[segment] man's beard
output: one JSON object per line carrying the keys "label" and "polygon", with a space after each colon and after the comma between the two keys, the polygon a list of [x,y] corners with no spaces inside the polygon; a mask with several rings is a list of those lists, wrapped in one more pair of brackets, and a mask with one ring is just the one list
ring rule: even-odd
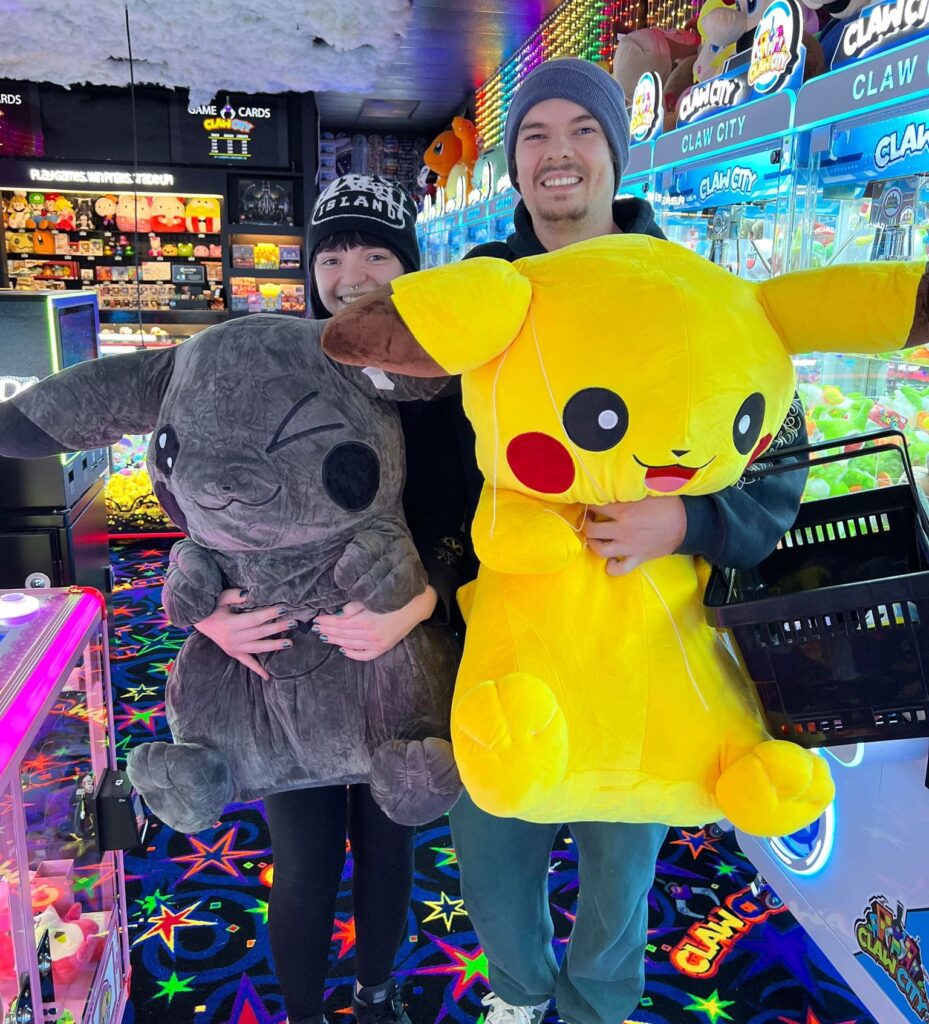
{"label": "man's beard", "polygon": [[538,220],[553,224],[560,223],[576,223],[581,222],[587,218],[589,211],[587,205],[568,209],[560,209],[556,208],[539,210]]}

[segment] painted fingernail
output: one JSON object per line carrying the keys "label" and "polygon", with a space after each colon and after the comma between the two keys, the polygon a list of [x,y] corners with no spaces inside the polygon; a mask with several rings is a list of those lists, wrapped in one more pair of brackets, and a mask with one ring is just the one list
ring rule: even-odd
{"label": "painted fingernail", "polygon": [[240,589],[239,594],[240,597],[246,597],[249,592],[247,588],[243,588],[245,589]]}
{"label": "painted fingernail", "polygon": [[340,651],[338,652],[344,655],[346,654],[346,649],[342,647],[341,646],[338,650]]}
{"label": "painted fingernail", "polygon": [[336,616],[342,616],[344,612],[342,611],[344,610],[340,609],[333,613]]}
{"label": "painted fingernail", "polygon": [[319,639],[324,642],[328,642],[328,636],[324,634],[320,633],[319,635]]}
{"label": "painted fingernail", "polygon": [[293,645],[291,641],[287,640],[285,640],[282,644],[282,648],[291,648]]}
{"label": "painted fingernail", "polygon": [[287,622],[286,626],[288,629],[292,629],[297,627],[297,621],[295,620],[291,620]]}
{"label": "painted fingernail", "polygon": [[321,628],[317,624],[313,624],[311,627],[311,631],[316,634],[320,634],[321,632]]}
{"label": "painted fingernail", "polygon": [[278,616],[282,616],[286,615],[288,610],[285,608],[278,608],[276,613]]}

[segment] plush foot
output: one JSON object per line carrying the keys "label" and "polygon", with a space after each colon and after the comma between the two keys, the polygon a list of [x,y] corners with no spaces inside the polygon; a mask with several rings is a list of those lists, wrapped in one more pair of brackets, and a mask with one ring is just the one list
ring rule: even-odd
{"label": "plush foot", "polygon": [[527,673],[512,673],[498,680],[481,683],[462,697],[453,709],[452,724],[453,744],[465,787],[478,807],[494,815],[518,817],[543,801],[546,793],[560,783],[566,773],[568,758],[568,732],[566,719],[550,687],[539,678]]}
{"label": "plush foot", "polygon": [[716,796],[723,813],[737,827],[748,833],[764,836],[787,835],[809,824],[821,814],[834,798],[834,787],[826,760],[795,744],[777,740],[766,740],[725,769],[716,784]]}
{"label": "plush foot", "polygon": [[372,796],[389,818],[402,825],[421,825],[432,821],[444,814],[453,806],[461,791],[461,783],[450,743],[442,739],[430,737],[422,741],[391,740],[381,745],[372,756],[370,787]]}
{"label": "plush foot", "polygon": [[127,772],[132,783],[158,818],[178,832],[193,833],[212,827],[234,795],[232,777],[225,760],[214,750],[195,743],[166,743],[157,741],[142,744],[132,749],[127,760]]}

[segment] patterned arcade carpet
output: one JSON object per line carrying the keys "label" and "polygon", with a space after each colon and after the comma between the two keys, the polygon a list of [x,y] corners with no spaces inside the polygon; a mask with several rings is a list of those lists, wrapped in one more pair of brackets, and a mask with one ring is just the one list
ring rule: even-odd
{"label": "patterned arcade carpet", "polygon": [[[716,829],[672,829],[661,853],[651,906],[647,993],[633,1019],[644,1024],[875,1024],[824,957],[769,889],[752,892],[755,869]],[[142,854],[126,858],[133,956],[132,1000],[123,1024],[283,1024],[285,1017],[275,981],[266,932],[268,890],[274,878],[268,836],[259,804],[232,808],[213,831],[186,838],[159,824]],[[397,963],[413,1024],[481,1022],[481,998],[487,991],[486,963],[459,893],[456,859],[444,819],[417,835],[417,871],[407,935]],[[121,756],[134,744],[168,736],[164,713],[164,681],[185,635],[167,623],[159,601],[167,548],[161,542],[115,541],[111,553],[117,582],[111,634],[114,695]],[[334,1022],[347,1015],[353,973],[354,926],[349,895],[349,856],[333,935],[327,1013]],[[567,832],[553,850],[550,881],[559,950],[563,950],[577,893],[576,851]]]}

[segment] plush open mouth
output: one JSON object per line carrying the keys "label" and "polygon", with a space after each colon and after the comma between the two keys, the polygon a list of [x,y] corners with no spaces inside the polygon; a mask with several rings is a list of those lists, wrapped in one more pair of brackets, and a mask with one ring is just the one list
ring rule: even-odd
{"label": "plush open mouth", "polygon": [[672,493],[682,488],[702,469],[710,463],[713,459],[698,467],[689,467],[679,464],[675,464],[664,466],[649,466],[633,455],[636,462],[641,466],[646,469],[645,480],[646,485],[649,489],[663,493]]}

